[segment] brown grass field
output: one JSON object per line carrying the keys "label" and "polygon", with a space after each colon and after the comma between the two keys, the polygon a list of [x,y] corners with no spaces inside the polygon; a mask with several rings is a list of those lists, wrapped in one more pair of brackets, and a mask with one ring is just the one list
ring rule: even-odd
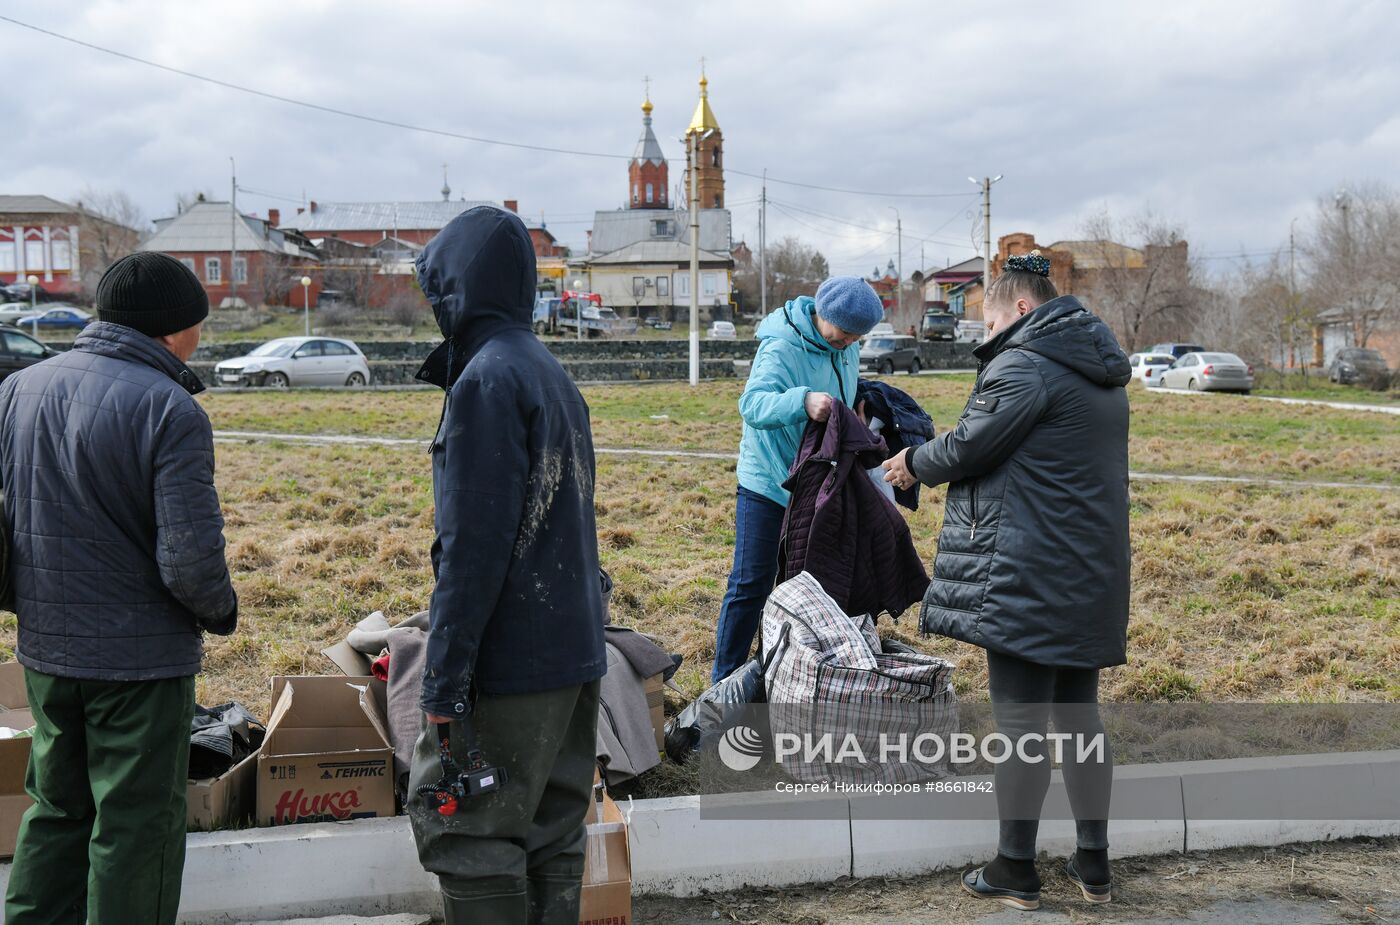
{"label": "brown grass field", "polygon": [[[1400,701],[1400,490],[1137,482],[1133,483],[1134,588],[1129,665],[1105,673],[1103,694],[1110,700]],[[220,443],[218,481],[226,512],[229,559],[242,603],[240,630],[231,638],[210,638],[198,695],[203,704],[235,699],[265,713],[269,675],[334,670],[318,653],[376,608],[396,620],[426,606],[430,594],[431,486],[427,452],[419,448],[315,447],[265,443]],[[689,696],[707,686],[716,619],[733,547],[734,465],[726,460],[601,456],[598,467],[597,507],[603,562],[617,581],[613,619],[653,634],[687,660],[676,681]],[[1288,407],[1221,396],[1165,397],[1134,391],[1132,455],[1136,470],[1400,484],[1400,425],[1383,415]],[[214,393],[204,398],[216,428],[430,437],[441,397],[429,392]],[[708,383],[696,392],[675,385],[589,387],[598,445],[733,450],[737,445],[736,383]],[[983,697],[986,669],[978,651],[944,639],[919,639],[913,612],[885,631],[958,662],[957,686],[962,696]],[[941,429],[953,422],[969,387],[966,378],[900,377],[927,405]],[[923,508],[909,517],[920,553],[931,558],[941,517],[941,490],[925,490]],[[0,646],[13,648],[14,617],[0,623]]]}

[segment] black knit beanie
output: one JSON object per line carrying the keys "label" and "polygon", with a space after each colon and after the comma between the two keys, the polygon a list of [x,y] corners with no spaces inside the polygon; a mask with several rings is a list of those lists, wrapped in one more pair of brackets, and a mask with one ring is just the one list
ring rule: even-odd
{"label": "black knit beanie", "polygon": [[192,327],[203,321],[209,314],[208,296],[193,271],[178,260],[166,254],[154,252],[139,252],[119,259],[104,272],[97,285],[96,306],[98,320],[123,325],[155,338],[175,333]]}

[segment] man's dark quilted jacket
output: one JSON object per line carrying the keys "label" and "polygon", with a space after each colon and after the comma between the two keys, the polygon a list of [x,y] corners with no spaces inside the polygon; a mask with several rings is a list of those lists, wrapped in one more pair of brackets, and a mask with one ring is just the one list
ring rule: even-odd
{"label": "man's dark quilted jacket", "polygon": [[829,419],[825,423],[809,422],[785,488],[792,493],[785,517],[781,549],[783,581],[805,571],[817,579],[829,595],[849,614],[888,612],[896,616],[923,597],[930,582],[903,516],[872,481],[866,470],[879,465],[887,457],[885,441],[871,432],[855,412],[845,405],[834,401]]}
{"label": "man's dark quilted jacket", "polygon": [[236,627],[237,603],[224,558],[223,521],[215,488],[212,432],[207,416],[192,396],[203,388],[192,372],[159,343],[128,327],[98,322],[85,329],[70,351],[10,376],[0,387],[0,476],[12,542],[15,601],[19,627],[17,657],[28,669],[69,678],[132,681],[188,676],[200,671],[203,630],[226,635]]}
{"label": "man's dark quilted jacket", "polygon": [[949,484],[932,582],[921,614],[921,629],[1049,667],[1102,668],[1125,663],[1130,590],[1128,459],[1129,408],[1124,386],[1130,379],[1130,365],[1109,328],[1070,295],[1040,305],[974,350],[980,364],[976,384],[958,424],[908,456],[911,471],[926,485]]}

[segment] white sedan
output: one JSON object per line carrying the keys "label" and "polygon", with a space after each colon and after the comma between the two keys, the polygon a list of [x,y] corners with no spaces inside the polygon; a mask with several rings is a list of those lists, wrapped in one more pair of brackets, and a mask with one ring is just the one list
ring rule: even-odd
{"label": "white sedan", "polygon": [[1133,353],[1129,358],[1132,378],[1141,382],[1144,386],[1151,388],[1161,386],[1162,373],[1171,367],[1175,361],[1175,357],[1168,354],[1140,353]]}
{"label": "white sedan", "polygon": [[1254,368],[1234,354],[1219,352],[1194,352],[1183,355],[1165,372],[1161,374],[1161,387],[1194,391],[1231,391],[1248,394],[1254,386]]}
{"label": "white sedan", "polygon": [[366,386],[370,381],[370,372],[366,359],[358,347],[352,341],[317,337],[288,337],[267,342],[245,356],[218,363],[215,368],[216,384],[223,386],[263,386],[271,388],[287,388],[293,386]]}

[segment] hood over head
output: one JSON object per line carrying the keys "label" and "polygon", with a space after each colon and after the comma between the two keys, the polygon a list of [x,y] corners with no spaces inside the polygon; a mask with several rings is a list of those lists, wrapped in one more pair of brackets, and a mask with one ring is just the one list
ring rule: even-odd
{"label": "hood over head", "polygon": [[977,348],[973,354],[985,362],[1007,349],[1020,348],[1039,354],[1070,368],[1095,384],[1103,386],[1124,386],[1131,380],[1131,366],[1110,328],[1100,319],[1089,311],[1074,296],[1061,296],[1039,306]]}
{"label": "hood over head", "polygon": [[432,354],[418,377],[442,386],[450,385],[488,337],[506,328],[529,328],[536,291],[536,259],[531,238],[522,220],[512,212],[492,206],[478,206],[458,215],[424,247],[415,264],[419,284],[430,304],[446,342]]}

